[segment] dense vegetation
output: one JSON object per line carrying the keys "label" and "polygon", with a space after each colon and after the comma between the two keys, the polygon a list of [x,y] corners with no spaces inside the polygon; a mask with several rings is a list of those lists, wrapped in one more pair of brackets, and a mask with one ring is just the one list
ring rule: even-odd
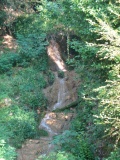
{"label": "dense vegetation", "polygon": [[[35,12],[31,11],[32,2],[24,6],[24,13],[15,19],[10,23],[1,23],[4,16],[7,18],[6,13],[2,12],[0,22],[1,29],[8,25],[12,34],[17,40],[19,48],[15,53],[8,52],[0,55],[0,127],[0,156],[1,158],[13,160],[16,155],[15,152],[15,147],[20,147],[21,143],[27,138],[33,138],[37,136],[38,132],[36,131],[37,121],[37,109],[44,110],[47,102],[41,90],[54,80],[54,78],[48,67],[47,58],[45,47],[48,43],[48,39],[53,36],[56,40],[58,35],[61,35],[67,39],[67,47],[66,54],[68,54],[68,59],[66,59],[66,64],[77,72],[81,80],[81,84],[78,90],[79,100],[79,104],[76,106],[77,114],[76,118],[72,121],[70,130],[65,132],[61,135],[55,137],[53,143],[57,145],[55,152],[48,157],[43,157],[39,159],[52,160],[100,160],[120,160],[120,9],[120,5],[119,1],[111,0],[60,0],[53,1],[41,0],[38,5],[38,1],[34,3]],[[10,104],[5,107],[5,100],[9,101]],[[2,4],[9,6],[6,1],[2,1]]]}

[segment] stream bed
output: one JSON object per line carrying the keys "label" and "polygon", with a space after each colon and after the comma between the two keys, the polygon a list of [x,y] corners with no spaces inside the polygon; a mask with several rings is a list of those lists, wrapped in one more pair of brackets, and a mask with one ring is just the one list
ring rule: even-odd
{"label": "stream bed", "polygon": [[69,125],[71,120],[74,118],[75,114],[75,110],[71,109],[70,113],[58,112],[56,114],[55,110],[63,108],[67,105],[73,102],[78,98],[77,95],[77,87],[79,84],[79,80],[78,83],[75,79],[76,75],[74,71],[67,71],[64,63],[61,57],[61,54],[57,43],[56,43],[53,39],[47,49],[48,55],[57,66],[57,69],[58,69],[64,72],[64,78],[59,78],[57,74],[57,70],[56,72],[54,72],[55,76],[55,81],[52,86],[48,86],[44,91],[44,93],[48,100],[49,104],[48,109],[45,115],[41,121],[39,125],[39,129],[42,129],[48,132],[48,137],[41,137],[38,139],[29,139],[22,145],[21,149],[17,150],[18,155],[17,160],[35,160],[41,155],[48,155],[54,148],[54,147],[51,143],[53,136],[55,136],[63,133],[64,131],[69,129]]}
{"label": "stream bed", "polygon": [[39,129],[43,129],[48,132],[48,137],[40,137],[40,139],[30,139],[25,142],[26,143],[22,145],[22,148],[17,151],[18,155],[18,156],[17,160],[35,160],[41,155],[48,155],[54,147],[51,143],[53,136],[55,136],[59,134],[63,133],[64,130],[68,130],[69,128],[70,121],[71,121],[75,114],[74,112],[67,113],[61,112],[57,112],[59,113],[53,112],[56,111],[54,110],[62,107],[65,101],[66,92],[67,92],[65,84],[65,78],[61,79],[57,77],[57,81],[59,81],[59,88],[58,92],[57,101],[51,108],[51,110],[49,107],[49,109],[41,121],[39,127]]}

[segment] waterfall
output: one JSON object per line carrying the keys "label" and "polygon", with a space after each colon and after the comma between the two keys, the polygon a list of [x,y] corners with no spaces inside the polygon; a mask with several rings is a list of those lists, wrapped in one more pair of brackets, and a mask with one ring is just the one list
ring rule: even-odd
{"label": "waterfall", "polygon": [[48,132],[50,136],[57,135],[57,133],[53,131],[49,125],[49,121],[51,120],[50,113],[47,113],[44,118],[43,118],[39,127],[39,128],[43,128],[44,129]]}
{"label": "waterfall", "polygon": [[63,104],[65,99],[65,81],[63,77],[63,79],[59,79],[58,77],[59,83],[59,87],[58,98],[57,103],[53,106],[53,110],[57,109],[58,108],[62,107]]}
{"label": "waterfall", "polygon": [[[51,38],[49,46],[47,47],[47,51],[48,55],[57,66],[58,69],[64,72],[68,71],[66,69],[66,67],[64,61],[62,59],[61,54],[60,47],[56,41],[52,39]],[[65,100],[65,81],[64,77],[63,79],[58,78],[58,76],[56,72],[55,75],[57,82],[58,80],[59,87],[58,92],[58,96],[57,103],[55,103],[51,110],[53,111],[54,110],[62,107]],[[51,129],[51,128],[49,123],[53,123],[51,124],[55,123],[52,121],[53,116],[52,118],[51,115],[52,112],[49,113],[48,112],[42,120],[40,124],[39,128],[43,128],[45,130],[50,134],[48,135],[54,135],[57,133],[55,132]]]}
{"label": "waterfall", "polygon": [[[47,52],[49,57],[51,61],[52,59],[51,68],[53,64],[54,65],[56,66],[51,69],[54,72],[55,76],[55,81],[53,85],[46,88],[44,94],[48,99],[49,104],[47,113],[45,115],[41,121],[39,127],[39,129],[43,129],[48,132],[49,136],[47,137],[40,137],[40,140],[28,140],[24,146],[19,150],[19,160],[24,159],[36,159],[36,155],[37,157],[39,152],[40,155],[47,155],[52,151],[55,146],[51,143],[53,136],[57,135],[64,132],[64,130],[68,130],[69,128],[69,123],[73,117],[74,115],[74,111],[69,113],[59,112],[54,112],[54,110],[61,108],[69,104],[77,99],[76,90],[75,86],[76,87],[75,83],[73,79],[75,76],[74,72],[70,72],[66,70],[66,66],[61,56],[60,46],[58,44],[55,40],[51,40],[49,45],[47,48]],[[58,77],[57,68],[61,71],[65,72],[65,78],[62,79]],[[45,95],[50,95],[48,96]]]}
{"label": "waterfall", "polygon": [[[60,108],[64,105],[65,97],[65,86],[66,88],[65,83],[65,79],[63,78],[64,79],[58,78],[57,74],[55,74],[56,79],[59,83],[59,84],[58,88],[59,86],[58,95],[57,104],[56,102],[52,108],[52,111],[56,109]],[[50,136],[57,135],[57,133],[53,131],[49,125],[49,122],[52,121],[53,116],[52,113],[51,111],[49,114],[48,112],[42,120],[40,124],[39,128],[42,128],[48,132]]]}

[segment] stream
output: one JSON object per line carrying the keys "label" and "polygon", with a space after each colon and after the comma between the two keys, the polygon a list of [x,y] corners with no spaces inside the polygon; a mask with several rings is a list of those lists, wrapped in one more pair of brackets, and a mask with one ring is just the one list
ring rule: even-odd
{"label": "stream", "polygon": [[[75,110],[72,110],[72,111],[68,113],[60,112],[53,112],[57,109],[62,108],[69,104],[73,102],[77,99],[77,94],[76,89],[78,84],[74,81],[73,77],[75,77],[75,73],[71,71],[72,72],[67,71],[64,63],[61,57],[61,56],[58,45],[53,39],[47,49],[48,56],[54,61],[57,66],[57,69],[54,73],[55,75],[55,81],[52,86],[49,86],[49,87],[45,89],[46,95],[50,105],[45,115],[41,121],[38,129],[42,129],[48,132],[48,137],[41,137],[38,139],[28,139],[22,146],[22,148],[17,150],[18,155],[17,160],[35,160],[41,155],[48,155],[54,147],[51,143],[53,136],[63,133],[64,131],[69,129],[70,120],[71,121],[75,114]],[[64,72],[65,73],[65,77],[63,78],[59,78],[57,72],[57,70],[60,70]]]}
{"label": "stream", "polygon": [[[65,86],[66,88],[65,83],[65,78],[58,78],[57,74],[56,72],[55,76],[58,82],[59,86],[58,94],[57,103],[54,104],[51,110],[52,111],[53,111],[62,107],[64,103],[65,99]],[[42,129],[46,130],[49,134],[51,136],[59,134],[56,132],[50,127],[51,123],[54,123],[53,119],[57,117],[53,114],[55,113],[50,112],[49,113],[48,112],[42,120],[40,124],[39,128]]]}
{"label": "stream", "polygon": [[55,110],[62,107],[65,103],[66,98],[67,94],[65,93],[68,93],[65,81],[65,78],[61,79],[61,78],[56,77],[56,79],[58,86],[57,101],[52,107],[51,105],[51,110],[47,111],[47,112],[41,121],[39,127],[39,129],[42,129],[48,132],[48,136],[46,137],[39,137],[41,138],[36,140],[32,139],[27,140],[25,144],[23,144],[22,148],[17,151],[19,155],[17,160],[36,160],[36,158],[40,155],[48,155],[54,148],[54,147],[51,143],[53,136],[55,136],[64,132],[64,130],[68,130],[69,128],[69,124],[72,119],[74,115],[74,112],[65,113],[63,112],[54,112],[54,110]]}
{"label": "stream", "polygon": [[[63,104],[65,100],[65,86],[66,88],[65,83],[65,79],[64,78],[62,79],[58,79],[59,83],[59,88],[58,95],[58,99],[57,103],[53,106],[53,110],[60,108]],[[57,78],[58,78],[58,77],[57,76]]]}

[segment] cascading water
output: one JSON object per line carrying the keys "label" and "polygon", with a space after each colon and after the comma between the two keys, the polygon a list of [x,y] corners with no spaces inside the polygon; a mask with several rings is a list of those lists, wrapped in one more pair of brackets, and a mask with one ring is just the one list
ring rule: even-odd
{"label": "cascading water", "polygon": [[65,99],[65,82],[64,78],[62,79],[58,79],[59,81],[59,86],[58,99],[57,103],[53,106],[53,110],[57,109],[58,108],[62,107],[63,104]]}
{"label": "cascading water", "polygon": [[[64,72],[66,72],[66,67],[63,60],[62,61],[59,45],[54,41],[56,40],[51,39],[49,46],[47,47],[47,51],[48,55],[53,61],[57,66],[58,69]],[[64,77],[63,79],[58,78],[57,73],[55,73],[56,80],[60,83],[57,84],[59,84],[58,95],[57,103],[55,104],[54,105],[51,110],[53,111],[54,110],[58,108],[61,108],[63,104],[63,103],[65,100],[65,81]],[[56,134],[51,128],[49,124],[50,120],[52,121],[50,115],[52,113],[47,113],[43,119],[42,120],[40,124],[39,128],[43,128],[45,130],[50,134],[48,135],[54,135]]]}
{"label": "cascading water", "polygon": [[[59,83],[58,98],[57,103],[54,103],[56,104],[52,107],[52,111],[54,110],[62,107],[64,103],[65,99],[65,87],[66,89],[65,83],[65,79],[63,78],[64,79],[58,78],[57,74],[54,74],[57,76],[55,76],[57,80]],[[51,129],[50,124],[49,126],[49,121],[51,121],[53,117],[51,115],[52,112],[50,112],[49,114],[48,112],[42,120],[40,124],[39,128],[42,128],[48,132],[50,136],[57,135],[57,133]]]}
{"label": "cascading water", "polygon": [[48,124],[47,126],[47,120],[50,120],[51,119],[49,114],[50,113],[46,114],[44,118],[42,120],[40,126],[41,127],[44,129],[48,132],[49,132],[50,135],[53,135],[54,133],[49,126]]}
{"label": "cascading water", "polygon": [[[57,112],[51,112],[59,108],[61,108],[76,100],[77,99],[76,90],[76,88],[74,91],[74,82],[71,77],[75,77],[73,73],[72,72],[70,73],[66,70],[66,66],[63,61],[61,56],[60,47],[55,40],[52,39],[50,42],[49,46],[47,48],[47,52],[50,60],[52,60],[51,67],[51,70],[54,71],[58,69],[64,72],[66,72],[65,74],[67,78],[60,79],[57,75],[57,72],[54,72],[56,77],[55,81],[53,85],[46,88],[46,92],[44,92],[50,95],[47,97],[50,105],[48,109],[49,110],[45,116],[42,120],[39,126],[39,129],[43,129],[47,131],[49,135],[48,137],[40,137],[40,139],[34,140],[33,139],[27,140],[25,145],[23,145],[21,149],[17,151],[19,156],[18,156],[17,160],[35,160],[38,156],[38,152],[40,156],[41,155],[45,155],[49,154],[54,147],[54,146],[51,142],[53,136],[61,133],[65,130],[68,130],[69,128],[69,123],[73,117],[74,115],[74,110],[73,113],[67,113],[61,112],[55,113]],[[52,65],[53,65],[56,64],[56,67]]]}

